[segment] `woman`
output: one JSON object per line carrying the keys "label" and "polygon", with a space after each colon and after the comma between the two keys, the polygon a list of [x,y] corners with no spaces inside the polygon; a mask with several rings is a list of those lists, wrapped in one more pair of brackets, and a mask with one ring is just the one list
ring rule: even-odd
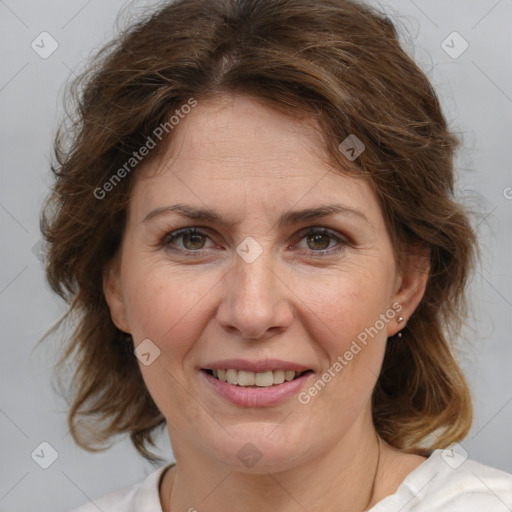
{"label": "woman", "polygon": [[91,450],[117,434],[128,432],[137,450],[149,460],[159,460],[148,449],[154,430],[166,425],[177,463],[161,467],[136,486],[84,505],[79,511],[170,511],[257,510],[360,511],[511,510],[512,476],[467,459],[451,449],[470,429],[472,412],[468,386],[449,348],[465,315],[465,288],[476,250],[475,236],[463,208],[454,201],[453,156],[459,142],[448,128],[429,80],[400,48],[392,22],[376,11],[353,0],[183,0],[166,4],[106,48],[77,85],[82,87],[70,144],[57,140],[56,184],[43,213],[42,230],[50,246],[47,273],[53,289],[68,300],[76,327],[62,360],[76,363],[69,423],[77,444]]}

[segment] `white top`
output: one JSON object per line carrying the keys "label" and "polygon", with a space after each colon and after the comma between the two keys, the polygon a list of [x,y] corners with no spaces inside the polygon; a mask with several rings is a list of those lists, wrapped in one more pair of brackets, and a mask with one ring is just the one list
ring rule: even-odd
{"label": "white top", "polygon": [[[501,512],[512,512],[512,475],[468,459],[450,450],[437,449],[426,460],[406,477],[393,495],[388,496],[371,508],[369,512],[480,512],[484,511]],[[164,472],[173,463],[162,467],[148,475],[145,480],[135,485],[106,495],[71,511],[73,512],[153,512],[162,512],[159,496],[159,488],[160,480]]]}

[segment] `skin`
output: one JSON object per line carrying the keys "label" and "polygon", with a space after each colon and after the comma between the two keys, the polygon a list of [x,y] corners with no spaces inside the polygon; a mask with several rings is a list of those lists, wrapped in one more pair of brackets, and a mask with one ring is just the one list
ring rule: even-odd
{"label": "skin", "polygon": [[[200,102],[173,130],[173,143],[138,169],[129,207],[126,228],[118,256],[104,273],[104,291],[116,327],[133,335],[135,347],[148,337],[161,353],[148,367],[139,363],[146,386],[165,418],[177,465],[165,473],[159,490],[163,511],[211,511],[229,508],[251,512],[272,509],[281,511],[361,511],[394,492],[404,477],[426,459],[420,456],[401,453],[381,442],[380,450],[371,417],[371,394],[379,373],[387,339],[403,328],[423,296],[428,272],[426,255],[409,256],[403,269],[397,269],[392,244],[377,197],[364,179],[341,174],[326,163],[318,126],[312,121],[294,119],[247,96],[227,95]],[[226,358],[262,359],[275,358],[304,364],[313,369],[309,386],[321,376],[366,328],[371,326],[397,302],[403,308],[306,406],[293,397],[274,407],[237,407],[213,392],[198,370],[210,362]],[[275,224],[281,214],[294,210],[320,207],[336,202],[365,214],[367,222],[355,214],[336,215],[279,227]],[[214,210],[233,225],[187,218],[174,213],[157,215],[144,223],[144,218],[153,210],[177,203]],[[235,250],[248,235],[259,243],[263,253],[249,264]],[[263,456],[253,467],[245,467],[236,453],[250,441]],[[168,238],[166,234],[184,227],[197,227],[205,236]],[[307,236],[309,228],[328,228],[330,235]],[[398,316],[406,320],[398,325]]]}

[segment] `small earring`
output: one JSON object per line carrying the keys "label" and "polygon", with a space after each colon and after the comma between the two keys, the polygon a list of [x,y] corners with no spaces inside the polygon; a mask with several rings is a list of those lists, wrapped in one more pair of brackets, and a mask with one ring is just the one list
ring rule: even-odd
{"label": "small earring", "polygon": [[[400,316],[397,320],[399,322],[397,323],[402,323],[404,320],[404,318]],[[399,338],[402,338],[402,332],[400,332],[402,331],[398,332],[396,336]]]}

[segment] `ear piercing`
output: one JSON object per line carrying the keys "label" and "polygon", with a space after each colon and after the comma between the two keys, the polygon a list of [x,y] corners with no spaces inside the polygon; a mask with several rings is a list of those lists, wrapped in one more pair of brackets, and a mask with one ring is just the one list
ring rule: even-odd
{"label": "ear piercing", "polygon": [[[397,320],[398,323],[402,323],[404,320],[404,319],[401,315]],[[401,331],[397,333],[397,337],[400,338],[402,338],[402,333]]]}

